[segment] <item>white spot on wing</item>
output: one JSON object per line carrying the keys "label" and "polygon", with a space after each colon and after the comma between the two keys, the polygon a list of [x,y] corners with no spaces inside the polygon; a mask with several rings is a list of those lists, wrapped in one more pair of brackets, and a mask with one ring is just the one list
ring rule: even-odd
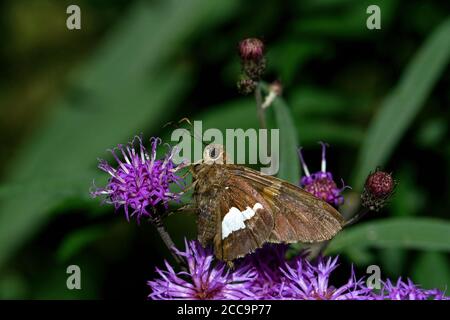
{"label": "white spot on wing", "polygon": [[228,212],[224,217],[222,223],[222,239],[224,239],[230,234],[235,231],[245,228],[244,220],[245,221],[253,217],[258,209],[263,209],[263,207],[260,203],[256,203],[253,208],[247,207],[246,210],[242,211],[235,207],[231,207]]}
{"label": "white spot on wing", "polygon": [[260,203],[256,203],[253,208],[253,211],[257,212],[256,211],[256,210],[261,209],[263,209],[263,207]]}

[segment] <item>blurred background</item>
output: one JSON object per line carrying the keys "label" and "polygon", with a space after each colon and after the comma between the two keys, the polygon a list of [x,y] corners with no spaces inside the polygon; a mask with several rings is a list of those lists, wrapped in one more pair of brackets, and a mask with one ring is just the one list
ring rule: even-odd
{"label": "blurred background", "polygon": [[[393,173],[399,184],[390,205],[343,232],[329,247],[329,254],[341,254],[343,279],[348,276],[349,264],[356,264],[359,275],[364,275],[367,265],[378,264],[384,277],[410,277],[425,287],[445,289],[450,282],[449,255],[450,247],[449,198],[450,165],[449,124],[450,76],[448,65],[450,54],[450,7],[446,1],[367,1],[363,0],[243,1],[228,0],[106,1],[14,0],[0,4],[0,189],[0,299],[69,299],[112,298],[145,299],[149,292],[146,281],[155,276],[155,266],[162,266],[169,254],[150,223],[127,223],[122,213],[89,197],[93,179],[100,186],[106,182],[106,175],[96,168],[98,157],[112,160],[106,149],[128,141],[136,134],[167,136],[170,129],[162,127],[165,123],[187,117],[204,121],[205,126],[221,128],[249,128],[258,126],[253,97],[239,95],[235,86],[241,67],[236,52],[237,42],[246,37],[261,37],[267,46],[267,82],[279,79],[283,82],[283,103],[290,112],[295,129],[290,133],[305,149],[305,158],[313,172],[320,168],[320,140],[329,142],[328,166],[338,182],[341,177],[354,189],[346,193],[347,207],[354,205],[368,173],[378,165]],[[182,248],[184,237],[195,238],[195,218],[187,214],[168,218],[166,224],[177,245]],[[82,30],[66,29],[66,9],[69,4],[80,5]],[[68,290],[66,268],[73,263],[81,267],[82,290]],[[368,30],[366,9],[373,3],[381,8],[381,30]],[[281,160],[297,169],[297,157]]]}

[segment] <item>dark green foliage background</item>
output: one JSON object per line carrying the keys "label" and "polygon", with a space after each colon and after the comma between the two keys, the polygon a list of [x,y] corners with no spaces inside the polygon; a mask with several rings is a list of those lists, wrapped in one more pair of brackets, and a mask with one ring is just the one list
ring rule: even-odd
{"label": "dark green foliage background", "polygon": [[[367,173],[378,165],[393,172],[400,184],[389,206],[340,234],[329,246],[329,253],[342,255],[342,267],[335,280],[342,281],[347,277],[350,263],[356,263],[359,275],[364,275],[366,265],[379,264],[384,277],[408,276],[425,287],[445,289],[450,282],[448,254],[450,250],[449,195],[450,168],[449,105],[450,10],[445,1],[363,1],[359,0],[251,1],[172,0],[168,1],[92,1],[17,0],[0,3],[0,32],[2,41],[0,60],[0,298],[131,298],[144,299],[148,293],[145,281],[154,277],[154,266],[161,266],[168,253],[150,224],[126,223],[123,214],[90,198],[88,192],[93,179],[101,186],[107,179],[96,167],[98,157],[110,159],[105,149],[127,141],[136,134],[168,136],[166,122],[188,117],[192,120],[204,120],[204,127],[245,128],[258,126],[253,97],[240,97],[234,88],[240,67],[236,52],[236,43],[246,36],[262,37],[268,46],[268,81],[280,78],[284,85],[284,95],[276,103],[275,123],[285,128],[283,142],[298,141],[305,149],[306,159],[313,171],[319,169],[320,155],[317,141],[327,141],[331,146],[328,156],[329,168],[338,180],[341,176],[354,190],[346,193],[347,211],[354,204]],[[195,238],[194,216],[178,215],[167,219],[168,229],[181,248],[184,237]],[[77,3],[82,9],[82,31],[69,31],[65,26],[66,6]],[[82,291],[69,291],[66,287],[66,267],[71,264],[80,265],[82,272]],[[382,30],[371,31],[366,28],[366,9],[372,3],[381,7]],[[291,145],[283,160],[283,177],[296,180],[299,164]],[[295,128],[290,128],[285,121],[294,123]]]}

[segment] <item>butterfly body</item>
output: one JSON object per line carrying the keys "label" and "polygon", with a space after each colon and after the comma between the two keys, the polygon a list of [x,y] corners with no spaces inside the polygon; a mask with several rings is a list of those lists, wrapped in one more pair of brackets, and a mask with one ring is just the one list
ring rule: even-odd
{"label": "butterfly body", "polygon": [[329,240],[342,228],[343,219],[337,210],[327,203],[298,187],[275,177],[264,175],[255,170],[239,165],[225,163],[223,150],[216,150],[211,157],[211,145],[205,148],[204,162],[194,166],[192,170],[195,182],[193,199],[197,210],[198,239],[203,246],[213,244],[215,256],[222,260],[231,261],[252,252],[267,242],[284,243],[304,242],[308,243]]}

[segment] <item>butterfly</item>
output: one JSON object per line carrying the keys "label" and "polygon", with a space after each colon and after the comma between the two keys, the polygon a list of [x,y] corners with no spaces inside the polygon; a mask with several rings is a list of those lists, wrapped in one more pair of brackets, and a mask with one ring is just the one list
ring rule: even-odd
{"label": "butterfly", "polygon": [[191,168],[194,185],[193,199],[197,214],[198,240],[203,246],[212,245],[214,250],[214,254],[218,259],[231,262],[252,252],[261,247],[266,243],[293,243],[297,242],[310,243],[319,242],[331,239],[342,229],[344,219],[334,207],[297,186],[272,176],[264,175],[253,169],[240,165],[226,163],[226,155],[222,145],[212,144],[205,147],[202,161]]}

